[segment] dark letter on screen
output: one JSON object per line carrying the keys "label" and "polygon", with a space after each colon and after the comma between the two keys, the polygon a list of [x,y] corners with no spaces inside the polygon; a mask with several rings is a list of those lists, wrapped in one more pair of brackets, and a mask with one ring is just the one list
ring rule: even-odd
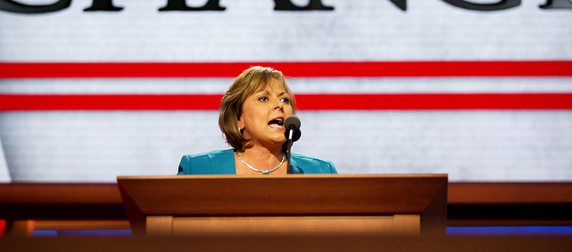
{"label": "dark letter on screen", "polygon": [[113,5],[112,0],[93,0],[92,6],[88,8],[84,9],[84,11],[119,11],[123,9],[122,7],[117,7]]}
{"label": "dark letter on screen", "polygon": [[442,0],[454,6],[466,9],[472,10],[485,11],[489,11],[502,10],[512,8],[520,5],[521,4],[521,0],[502,0],[496,3],[486,4],[479,4],[475,3],[467,2],[463,0]]}
{"label": "dark letter on screen", "polygon": [[67,8],[71,5],[71,0],[61,0],[55,3],[46,5],[27,5],[16,2],[12,0],[0,0],[0,10],[17,13],[25,13],[29,14],[44,13],[59,11]]}
{"label": "dark letter on screen", "polygon": [[166,6],[159,9],[159,11],[221,11],[225,10],[225,8],[220,6],[219,1],[221,0],[208,0],[206,4],[204,6],[200,7],[191,7],[187,6],[185,0],[168,0],[167,4]]}
{"label": "dark letter on screen", "polygon": [[389,0],[402,10],[405,11],[407,9],[406,4],[406,0]]}
{"label": "dark letter on screen", "polygon": [[546,4],[538,6],[541,8],[544,9],[572,9],[572,2],[569,1],[571,0],[547,0]]}
{"label": "dark letter on screen", "polygon": [[334,10],[334,7],[328,6],[324,6],[321,2],[321,0],[310,0],[309,4],[307,6],[301,7],[297,6],[290,2],[290,0],[274,0],[275,2],[275,6],[274,10],[298,11],[309,11],[318,10],[323,11],[330,10]]}

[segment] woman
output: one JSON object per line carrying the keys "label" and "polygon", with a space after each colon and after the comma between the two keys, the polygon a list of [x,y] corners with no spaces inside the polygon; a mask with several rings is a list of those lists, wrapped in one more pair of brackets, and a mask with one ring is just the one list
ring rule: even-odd
{"label": "woman", "polygon": [[[296,108],[292,93],[287,85],[284,75],[279,71],[269,68],[257,66],[249,68],[238,76],[223,97],[220,107],[219,126],[233,149],[213,151],[194,155],[187,155],[183,156],[178,169],[178,174],[224,174],[253,175],[257,174],[272,175],[288,174],[286,156],[282,151],[282,147],[286,141],[283,124],[286,117],[296,113]],[[291,153],[291,173],[296,174],[338,173],[332,162],[301,154]]]}

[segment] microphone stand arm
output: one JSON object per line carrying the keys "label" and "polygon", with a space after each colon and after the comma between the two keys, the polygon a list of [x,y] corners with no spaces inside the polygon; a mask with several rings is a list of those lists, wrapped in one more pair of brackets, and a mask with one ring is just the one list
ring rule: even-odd
{"label": "microphone stand arm", "polygon": [[285,154],[287,159],[288,159],[286,164],[287,164],[288,169],[287,173],[290,174],[292,174],[292,167],[290,164],[290,157],[292,153],[292,146],[294,143],[294,141],[292,141],[292,137],[294,136],[294,129],[289,129],[288,137],[286,138],[286,142],[284,146],[285,147],[284,154]]}
{"label": "microphone stand arm", "polygon": [[289,129],[289,133],[287,138],[285,156],[286,154],[287,160],[287,174],[291,174],[292,172],[290,159],[291,155],[291,148],[293,144],[293,139],[292,141],[294,129]]}

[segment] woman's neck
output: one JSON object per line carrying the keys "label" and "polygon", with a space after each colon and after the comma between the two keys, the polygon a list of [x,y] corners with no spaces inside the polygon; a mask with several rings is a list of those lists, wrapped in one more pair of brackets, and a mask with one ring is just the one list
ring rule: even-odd
{"label": "woman's neck", "polygon": [[271,149],[261,146],[256,146],[256,145],[246,149],[242,152],[238,151],[243,160],[244,160],[251,165],[258,168],[262,169],[266,169],[275,167],[282,159],[284,155],[281,148],[275,148]]}

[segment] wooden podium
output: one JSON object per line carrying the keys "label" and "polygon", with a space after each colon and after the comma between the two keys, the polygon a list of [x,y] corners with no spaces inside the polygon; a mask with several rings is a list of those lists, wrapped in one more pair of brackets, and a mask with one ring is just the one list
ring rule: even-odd
{"label": "wooden podium", "polygon": [[134,234],[161,235],[283,235],[300,234],[333,235],[374,235],[378,234],[413,235],[445,235],[447,215],[447,174],[431,174],[429,175],[295,175],[273,176],[197,175],[120,177],[117,178],[122,198],[131,227]]}

